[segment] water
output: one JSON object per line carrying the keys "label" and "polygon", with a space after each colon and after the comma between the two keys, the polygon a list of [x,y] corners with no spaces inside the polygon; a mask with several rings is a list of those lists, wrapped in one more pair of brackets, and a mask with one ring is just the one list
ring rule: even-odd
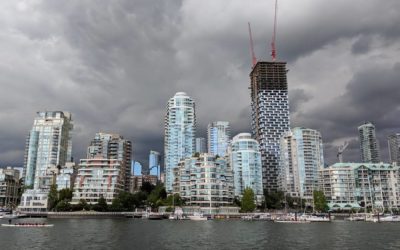
{"label": "water", "polygon": [[[153,221],[138,219],[34,219],[38,221],[54,224],[54,228],[8,228],[0,227],[0,249],[342,249],[400,249],[400,223],[377,223],[336,221],[331,223],[285,224],[261,221],[242,221],[238,220],[222,221]],[[2,219],[1,223],[8,223]]]}

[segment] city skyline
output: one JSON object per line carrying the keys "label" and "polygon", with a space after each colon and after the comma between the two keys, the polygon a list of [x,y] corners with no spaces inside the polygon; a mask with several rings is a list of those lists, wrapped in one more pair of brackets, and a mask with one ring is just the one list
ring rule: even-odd
{"label": "city skyline", "polygon": [[[66,110],[74,114],[73,153],[75,161],[84,158],[86,145],[97,131],[107,131],[122,134],[135,145],[135,159],[146,164],[149,150],[163,151],[163,115],[167,99],[177,91],[185,91],[197,102],[197,137],[206,137],[206,125],[213,120],[225,120],[230,122],[233,134],[250,131],[250,99],[248,89],[248,76],[251,66],[246,22],[251,21],[257,58],[269,60],[267,47],[272,35],[273,1],[253,1],[249,4],[233,0],[229,5],[221,1],[205,2],[210,13],[202,13],[199,3],[192,1],[183,1],[179,3],[109,3],[108,9],[88,3],[78,3],[74,6],[47,2],[31,3],[4,1],[1,15],[3,56],[4,65],[0,66],[2,92],[0,98],[2,121],[0,125],[0,165],[23,166],[25,137],[29,131],[35,112],[42,110]],[[346,2],[330,3],[329,9],[317,1],[293,3],[279,2],[277,47],[279,60],[287,60],[291,127],[300,126],[310,127],[321,131],[324,142],[324,152],[328,164],[336,162],[336,149],[345,139],[351,143],[343,155],[344,161],[358,161],[360,154],[356,127],[364,121],[371,121],[378,127],[376,132],[381,145],[381,160],[388,161],[387,136],[399,132],[399,113],[396,94],[400,87],[398,83],[400,68],[397,46],[400,32],[398,27],[400,3],[394,1]],[[381,15],[388,9],[394,10],[386,15]],[[357,22],[362,15],[364,22]],[[137,19],[129,19],[134,14]],[[297,11],[300,5],[303,11]],[[340,12],[340,18],[334,14]]]}

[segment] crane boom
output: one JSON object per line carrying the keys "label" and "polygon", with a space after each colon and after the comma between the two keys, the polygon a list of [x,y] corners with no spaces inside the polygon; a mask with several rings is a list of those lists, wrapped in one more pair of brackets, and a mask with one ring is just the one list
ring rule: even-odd
{"label": "crane boom", "polygon": [[252,35],[250,22],[248,22],[248,26],[250,41],[250,47],[252,59],[252,67],[254,67],[256,65],[257,61],[257,59],[255,55],[254,49],[254,45]]}
{"label": "crane boom", "polygon": [[340,163],[344,162],[343,161],[343,159],[342,155],[345,149],[348,147],[349,143],[346,141],[345,140],[344,144],[338,147],[338,151],[337,156],[338,158]]}
{"label": "crane boom", "polygon": [[276,36],[277,22],[277,0],[275,0],[275,9],[274,20],[273,35],[271,45],[271,52],[272,60],[275,61],[276,59],[276,54],[277,56],[275,44],[276,40]]}

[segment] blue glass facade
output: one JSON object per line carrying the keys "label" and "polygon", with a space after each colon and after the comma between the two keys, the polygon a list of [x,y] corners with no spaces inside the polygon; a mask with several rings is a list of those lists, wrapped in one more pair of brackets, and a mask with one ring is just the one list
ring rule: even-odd
{"label": "blue glass facade", "polygon": [[156,175],[159,180],[160,178],[160,162],[161,158],[160,157],[160,153],[156,151],[150,151],[149,158],[149,167],[150,175]]}
{"label": "blue glass facade", "polygon": [[142,171],[143,171],[141,163],[137,161],[132,161],[133,167],[133,175],[136,176],[140,176],[142,175]]}
{"label": "blue glass facade", "polygon": [[208,153],[212,155],[225,156],[229,144],[230,136],[230,127],[229,122],[223,121],[216,121],[218,122],[213,122],[208,125]]}
{"label": "blue glass facade", "polygon": [[71,135],[70,133],[73,128],[71,113],[60,111],[45,111],[43,112],[38,112],[31,130],[28,137],[25,155],[26,160],[25,165],[26,173],[25,182],[27,186],[34,185],[34,189],[49,189],[53,176],[49,169],[54,168],[59,165],[63,166],[70,160],[71,152]]}
{"label": "blue glass facade", "polygon": [[258,142],[251,138],[251,134],[247,133],[240,133],[233,138],[229,150],[230,163],[233,170],[234,180],[234,196],[241,198],[245,188],[251,188],[255,194],[258,204],[261,204],[263,197],[262,172],[261,155]]}
{"label": "blue glass facade", "polygon": [[168,101],[165,119],[165,138],[164,142],[165,176],[165,184],[167,192],[172,192],[172,186],[174,178],[173,170],[178,164],[181,159],[185,159],[187,157],[191,157],[195,152],[195,135],[196,127],[195,108],[195,104],[191,97],[189,97],[185,92],[178,92]]}

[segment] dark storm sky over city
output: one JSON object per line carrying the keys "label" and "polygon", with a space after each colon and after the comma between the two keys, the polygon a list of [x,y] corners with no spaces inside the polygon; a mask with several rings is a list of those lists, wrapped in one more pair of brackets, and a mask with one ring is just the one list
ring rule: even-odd
{"label": "dark storm sky over city", "polygon": [[[0,87],[0,165],[22,165],[26,137],[38,110],[63,110],[71,112],[74,120],[73,149],[75,160],[84,157],[88,144],[97,131],[116,132],[133,141],[134,158],[145,162],[150,149],[163,152],[164,114],[167,100],[180,90],[188,93],[196,101],[197,136],[206,136],[206,125],[211,121],[224,120],[231,122],[232,134],[250,131],[250,117],[249,74],[251,67],[247,22],[251,22],[256,54],[260,60],[270,60],[269,54],[273,23],[274,0],[230,1],[221,0],[195,1],[134,0],[92,1],[73,0],[69,1],[25,1],[5,0],[0,2]],[[383,160],[388,161],[386,136],[400,129],[400,0],[342,0],[332,1],[302,0],[298,1],[280,0],[278,8],[278,27],[277,38],[278,60],[288,61],[288,77],[291,117],[291,127],[302,126],[320,130],[323,136],[326,163],[330,164],[336,161],[336,147],[346,140],[351,143],[344,155],[345,161],[359,161],[359,148],[357,138],[357,126],[366,121],[375,122]]]}

